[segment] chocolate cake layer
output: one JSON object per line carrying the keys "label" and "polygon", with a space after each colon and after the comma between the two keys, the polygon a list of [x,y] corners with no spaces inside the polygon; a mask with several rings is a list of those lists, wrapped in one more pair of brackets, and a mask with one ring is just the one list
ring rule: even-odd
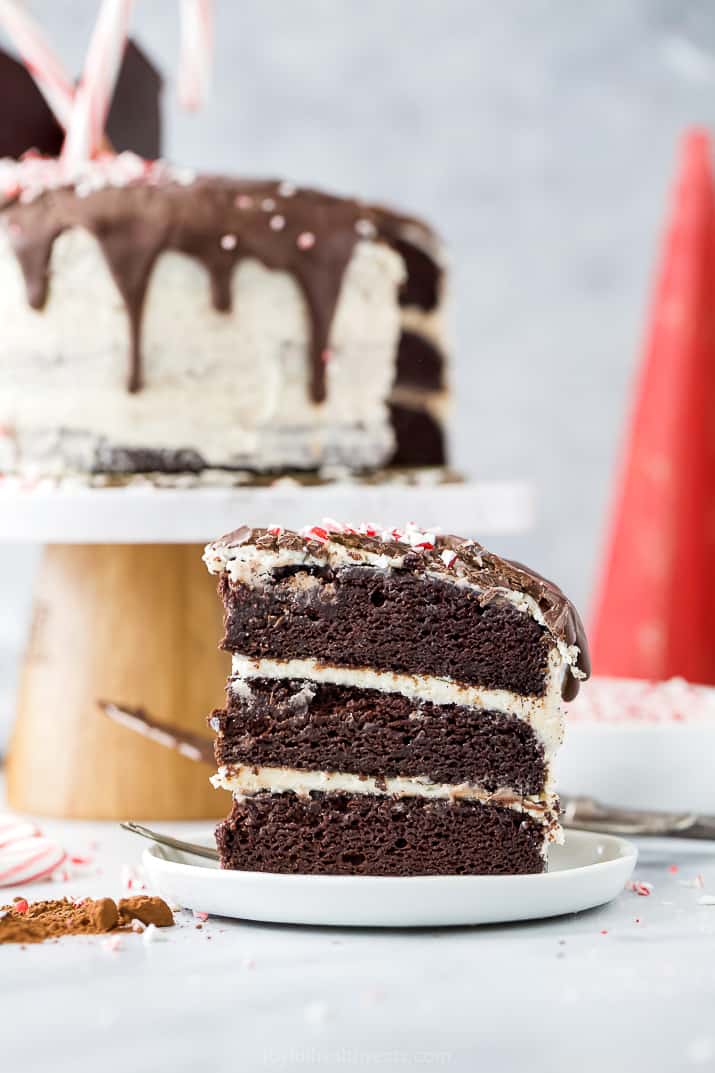
{"label": "chocolate cake layer", "polygon": [[209,723],[218,733],[215,750],[217,765],[281,766],[306,770],[324,770],[374,776],[420,776],[439,783],[480,785],[492,793],[505,786],[520,794],[536,795],[543,789],[545,778],[544,750],[530,726],[516,717],[454,705],[439,706],[428,702],[416,702],[399,694],[302,681],[252,678],[239,694],[228,688],[228,709],[214,712]]}
{"label": "chocolate cake layer", "polygon": [[467,801],[438,802],[415,798],[376,797],[338,793],[316,793],[308,796],[263,793],[235,800],[230,816],[219,824],[215,832],[222,868],[278,873],[364,875],[524,874],[544,872],[544,827],[514,810]]}
{"label": "chocolate cake layer", "polygon": [[428,338],[415,332],[404,330],[400,337],[397,356],[397,368],[395,384],[401,386],[408,386],[427,390],[438,391],[444,388],[444,359],[442,353]]}
{"label": "chocolate cake layer", "polygon": [[437,466],[444,465],[447,459],[444,432],[438,421],[427,410],[415,409],[392,402],[389,407],[392,426],[395,434],[396,446],[391,461],[394,466]]}
{"label": "chocolate cake layer", "polygon": [[224,649],[254,658],[312,658],[323,663],[390,670],[401,673],[450,677],[459,682],[534,696],[543,696],[551,639],[543,626],[498,595],[485,604],[475,590],[423,575],[358,566],[331,567],[291,566],[277,568],[265,586],[254,587],[233,583],[222,573],[219,588],[226,607]]}
{"label": "chocolate cake layer", "polygon": [[[441,679],[452,674],[455,662],[468,668],[484,654],[489,662],[495,645],[502,650],[496,654],[497,666],[527,664],[521,675],[528,677],[549,646],[560,664],[562,700],[571,701],[577,694],[580,681],[591,674],[587,640],[579,614],[558,586],[522,564],[499,557],[475,541],[452,535],[428,533],[409,525],[406,530],[382,530],[374,526],[353,527],[327,522],[296,532],[277,526],[268,529],[242,526],[206,547],[204,559],[209,570],[225,579],[220,589],[226,602],[227,646],[244,638],[250,608],[240,609],[239,585],[255,588],[258,603],[266,589],[272,629],[290,630],[293,625],[290,592],[277,593],[272,578],[288,578],[291,573],[303,573],[299,582],[308,594],[304,600],[305,622],[323,620],[318,629],[333,626],[339,608],[350,606],[351,592],[355,597],[346,630],[358,635],[364,620],[363,642],[371,652],[391,645],[388,618],[397,629],[397,644],[410,664],[432,647],[445,654],[449,663],[435,672]],[[338,576],[337,571],[366,563],[366,568],[358,570],[363,593]],[[479,634],[482,609],[487,630],[479,637],[484,653],[469,651],[475,630]],[[308,592],[320,587],[319,581],[334,583],[322,595]],[[354,621],[354,608],[361,604],[365,619]],[[520,627],[508,612],[514,608],[523,621]],[[265,608],[256,621],[265,626]],[[321,639],[320,648],[328,647],[330,639]],[[385,616],[373,614],[387,607]],[[490,640],[488,626],[496,630]],[[465,681],[460,672],[455,680]]]}

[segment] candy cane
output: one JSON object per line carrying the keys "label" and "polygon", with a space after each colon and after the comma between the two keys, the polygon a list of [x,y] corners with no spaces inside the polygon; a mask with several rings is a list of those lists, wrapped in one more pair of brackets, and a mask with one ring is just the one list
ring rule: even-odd
{"label": "candy cane", "polygon": [[213,0],[181,0],[181,44],[179,70],[179,96],[181,104],[189,110],[196,110],[202,105],[206,97],[210,71],[213,46]]}
{"label": "candy cane", "polygon": [[21,58],[60,125],[66,129],[72,111],[74,87],[62,64],[50,47],[36,22],[13,0],[0,0],[0,21],[12,40]]}
{"label": "candy cane", "polygon": [[102,144],[104,128],[125,48],[129,17],[133,0],[104,0],[91,40],[81,81],[77,89],[62,154],[63,163],[69,173],[93,156]]}

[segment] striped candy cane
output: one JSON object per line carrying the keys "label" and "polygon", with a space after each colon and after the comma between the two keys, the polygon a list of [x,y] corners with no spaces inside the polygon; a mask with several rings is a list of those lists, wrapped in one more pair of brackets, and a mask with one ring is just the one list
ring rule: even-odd
{"label": "striped candy cane", "polygon": [[0,23],[5,29],[52,112],[62,127],[66,128],[71,115],[74,95],[74,84],[67,74],[62,64],[50,47],[36,22],[13,0],[0,0]]}
{"label": "striped candy cane", "polygon": [[62,154],[63,165],[70,174],[96,153],[102,144],[105,124],[126,44],[129,18],[133,0],[104,0],[91,40],[81,81],[77,89]]}
{"label": "striped candy cane", "polygon": [[181,0],[181,44],[179,70],[179,98],[182,106],[190,110],[196,110],[204,103],[207,93],[213,47],[213,0]]}

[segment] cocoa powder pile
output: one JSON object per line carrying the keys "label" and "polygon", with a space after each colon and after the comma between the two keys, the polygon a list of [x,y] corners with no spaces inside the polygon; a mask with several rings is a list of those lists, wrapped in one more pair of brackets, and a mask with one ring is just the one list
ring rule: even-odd
{"label": "cocoa powder pile", "polygon": [[117,904],[112,898],[88,899],[74,901],[67,898],[30,903],[20,898],[0,909],[0,943],[36,943],[69,935],[92,934],[131,930],[132,921],[138,921],[145,926],[167,927],[174,924],[173,914],[167,903],[158,897],[140,895],[122,899]]}

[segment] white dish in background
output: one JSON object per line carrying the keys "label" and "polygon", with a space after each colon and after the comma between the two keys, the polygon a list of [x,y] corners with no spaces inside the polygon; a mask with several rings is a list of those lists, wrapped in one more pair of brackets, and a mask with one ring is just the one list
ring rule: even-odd
{"label": "white dish in background", "polygon": [[551,848],[549,873],[523,876],[428,876],[424,877],[308,876],[222,870],[215,863],[154,844],[144,852],[144,864],[153,888],[170,903],[215,915],[265,922],[332,926],[411,927],[486,924],[543,918],[589,909],[612,900],[621,892],[634,869],[638,853],[634,845],[620,838],[568,830],[565,845]]}
{"label": "white dish in background", "polygon": [[715,688],[690,684],[678,679],[660,683],[623,679],[595,678],[583,684],[578,697],[567,709],[565,742],[556,759],[556,778],[559,791],[563,796],[578,795],[593,796],[605,804],[634,808],[715,813],[715,786],[713,758],[715,754]]}

